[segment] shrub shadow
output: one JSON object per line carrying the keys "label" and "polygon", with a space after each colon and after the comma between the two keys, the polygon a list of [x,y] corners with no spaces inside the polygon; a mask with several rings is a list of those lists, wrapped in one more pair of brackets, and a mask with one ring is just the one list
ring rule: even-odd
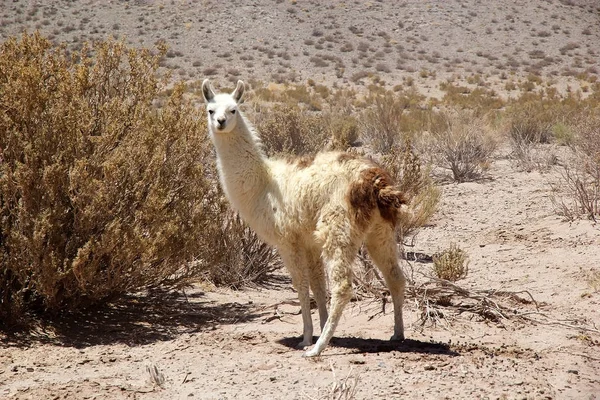
{"label": "shrub shadow", "polygon": [[[451,349],[450,344],[435,342],[427,342],[411,339],[407,339],[401,342],[395,341],[376,339],[367,339],[355,337],[350,337],[338,338],[334,337],[330,343],[330,347],[337,348],[353,349],[357,354],[366,353],[386,353],[395,351],[403,353],[415,353],[436,355],[459,356],[459,353]],[[295,348],[301,339],[298,337],[288,337],[277,341],[278,343],[290,348]],[[316,342],[318,338],[314,337],[312,342]]]}
{"label": "shrub shadow", "polygon": [[26,329],[14,329],[0,333],[0,347],[27,347],[37,343],[80,348],[97,345],[107,345],[119,343],[134,346],[149,344],[154,342],[170,340],[182,334],[191,333],[214,328],[218,325],[246,322],[262,317],[270,312],[259,309],[255,304],[225,303],[208,300],[200,289],[188,292],[156,292],[141,296],[131,295],[111,304],[77,313],[71,313],[36,322],[34,326],[28,325]]}

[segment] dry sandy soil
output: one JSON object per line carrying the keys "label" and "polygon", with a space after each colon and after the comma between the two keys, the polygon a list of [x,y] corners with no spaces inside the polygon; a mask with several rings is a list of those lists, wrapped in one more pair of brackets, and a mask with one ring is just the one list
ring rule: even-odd
{"label": "dry sandy soil", "polygon": [[[491,298],[512,310],[495,322],[472,312],[456,313],[464,299],[453,297],[453,306],[440,308],[445,316],[435,325],[420,325],[419,297],[409,296],[406,304],[407,340],[399,345],[387,341],[392,331],[392,314],[381,314],[381,304],[369,299],[354,302],[348,307],[331,346],[318,359],[306,359],[294,347],[300,341],[301,319],[290,283],[282,276],[271,287],[240,291],[205,291],[195,288],[159,301],[135,297],[113,309],[70,320],[34,337],[4,340],[0,353],[0,397],[14,399],[118,399],[125,398],[156,399],[196,398],[209,399],[248,398],[306,399],[328,398],[336,384],[339,389],[356,387],[355,399],[414,398],[599,399],[600,391],[600,292],[589,279],[600,263],[600,228],[588,221],[564,222],[553,211],[551,183],[558,177],[555,173],[520,172],[506,156],[499,152],[484,182],[443,185],[443,202],[432,224],[420,231],[410,252],[430,255],[454,242],[467,251],[471,260],[468,278],[457,283],[468,290],[529,291],[539,306],[511,301],[501,296]],[[432,267],[428,262],[404,262],[404,268],[418,279]],[[153,379],[147,369],[157,367],[159,377]]]}
{"label": "dry sandy soil", "polygon": [[[381,303],[368,299],[353,302],[347,309],[332,344],[319,359],[303,359],[297,345],[302,323],[291,285],[283,273],[268,287],[233,292],[198,287],[159,298],[133,297],[109,309],[63,320],[28,337],[0,337],[0,398],[17,399],[227,399],[231,398],[304,399],[334,398],[354,388],[356,399],[413,398],[600,399],[600,285],[590,278],[600,270],[600,227],[588,221],[565,222],[554,213],[552,184],[559,176],[558,172],[521,172],[502,150],[491,165],[488,179],[479,182],[444,185],[441,207],[430,225],[422,229],[407,252],[429,256],[455,242],[470,255],[469,276],[457,284],[475,294],[484,289],[518,293],[523,300],[533,296],[538,305],[493,295],[491,299],[513,311],[494,321],[473,312],[456,313],[466,299],[455,295],[437,324],[421,323],[420,297],[408,296],[405,309],[408,340],[399,345],[387,342],[392,330],[391,310],[381,314]],[[150,45],[164,38],[172,49],[163,63],[185,79],[200,79],[207,75],[223,80],[252,77],[265,81],[304,82],[308,77],[327,84],[360,85],[352,77],[363,70],[378,75],[390,85],[412,76],[422,91],[434,90],[436,79],[453,74],[488,74],[492,78],[504,71],[522,75],[538,70],[552,79],[570,79],[574,73],[597,74],[600,41],[599,4],[595,1],[405,1],[401,2],[179,1],[3,1],[0,13],[0,38],[37,27],[58,41],[68,40],[75,49],[84,41],[118,34],[136,45]],[[426,256],[419,262],[404,262],[405,271],[422,283],[432,267]],[[420,75],[423,69],[436,72],[436,77]]]}

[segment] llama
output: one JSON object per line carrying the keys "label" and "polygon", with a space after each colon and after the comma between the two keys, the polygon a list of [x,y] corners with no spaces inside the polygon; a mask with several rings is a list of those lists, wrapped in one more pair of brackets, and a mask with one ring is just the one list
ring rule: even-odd
{"label": "llama", "polygon": [[[339,322],[344,308],[351,298],[353,273],[352,267],[363,242],[375,264],[381,272],[392,296],[394,308],[394,333],[391,340],[404,341],[403,317],[402,312],[405,288],[405,278],[399,265],[394,228],[403,211],[401,205],[407,203],[402,193],[394,189],[390,175],[372,161],[345,152],[326,152],[292,161],[269,158],[263,153],[260,137],[237,107],[246,88],[240,80],[232,93],[215,94],[208,79],[203,81],[202,90],[207,109],[209,135],[216,149],[217,165],[221,185],[231,205],[262,240],[276,248],[292,278],[292,283],[298,294],[303,322],[303,339],[297,347],[305,349],[313,344],[313,326],[310,308],[309,287],[314,296],[320,319],[321,334],[315,345],[306,351],[305,357],[318,356],[328,344]],[[327,287],[326,274],[329,278],[330,300],[329,315],[327,308]]]}

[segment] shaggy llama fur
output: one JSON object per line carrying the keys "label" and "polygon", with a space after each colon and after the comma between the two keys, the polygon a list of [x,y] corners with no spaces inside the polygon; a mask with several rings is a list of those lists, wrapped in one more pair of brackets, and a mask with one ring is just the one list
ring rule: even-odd
{"label": "shaggy llama fur", "polygon": [[[395,189],[389,174],[372,161],[342,152],[323,152],[314,157],[290,161],[268,158],[263,152],[258,134],[237,108],[244,91],[244,82],[238,81],[236,89],[230,94],[215,94],[209,82],[204,80],[202,90],[207,106],[210,137],[216,149],[218,170],[223,189],[232,206],[249,226],[265,241],[276,248],[291,276],[293,284],[298,293],[303,321],[303,339],[298,347],[304,348],[312,344],[313,328],[310,307],[309,286],[313,293],[320,317],[321,334],[315,346],[304,354],[309,357],[319,355],[330,341],[339,322],[344,308],[351,298],[353,273],[352,268],[360,247],[364,243],[372,259],[383,275],[393,300],[395,326],[392,340],[404,340],[402,312],[405,288],[405,278],[398,262],[398,251],[395,236],[395,226],[405,200],[403,194]],[[331,294],[330,315],[327,309],[327,274]]]}

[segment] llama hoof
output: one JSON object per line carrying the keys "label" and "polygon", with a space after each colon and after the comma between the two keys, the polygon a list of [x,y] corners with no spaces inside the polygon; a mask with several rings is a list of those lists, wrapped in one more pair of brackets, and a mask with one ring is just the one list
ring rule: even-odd
{"label": "llama hoof", "polygon": [[316,348],[313,348],[313,349],[306,351],[303,355],[304,358],[308,358],[315,357],[320,355],[320,351],[319,353]]}
{"label": "llama hoof", "polygon": [[390,342],[391,341],[401,342],[405,340],[405,339],[404,335],[394,335],[390,338]]}
{"label": "llama hoof", "polygon": [[297,349],[301,350],[305,350],[313,344],[311,343],[302,342],[297,345],[296,346]]}

